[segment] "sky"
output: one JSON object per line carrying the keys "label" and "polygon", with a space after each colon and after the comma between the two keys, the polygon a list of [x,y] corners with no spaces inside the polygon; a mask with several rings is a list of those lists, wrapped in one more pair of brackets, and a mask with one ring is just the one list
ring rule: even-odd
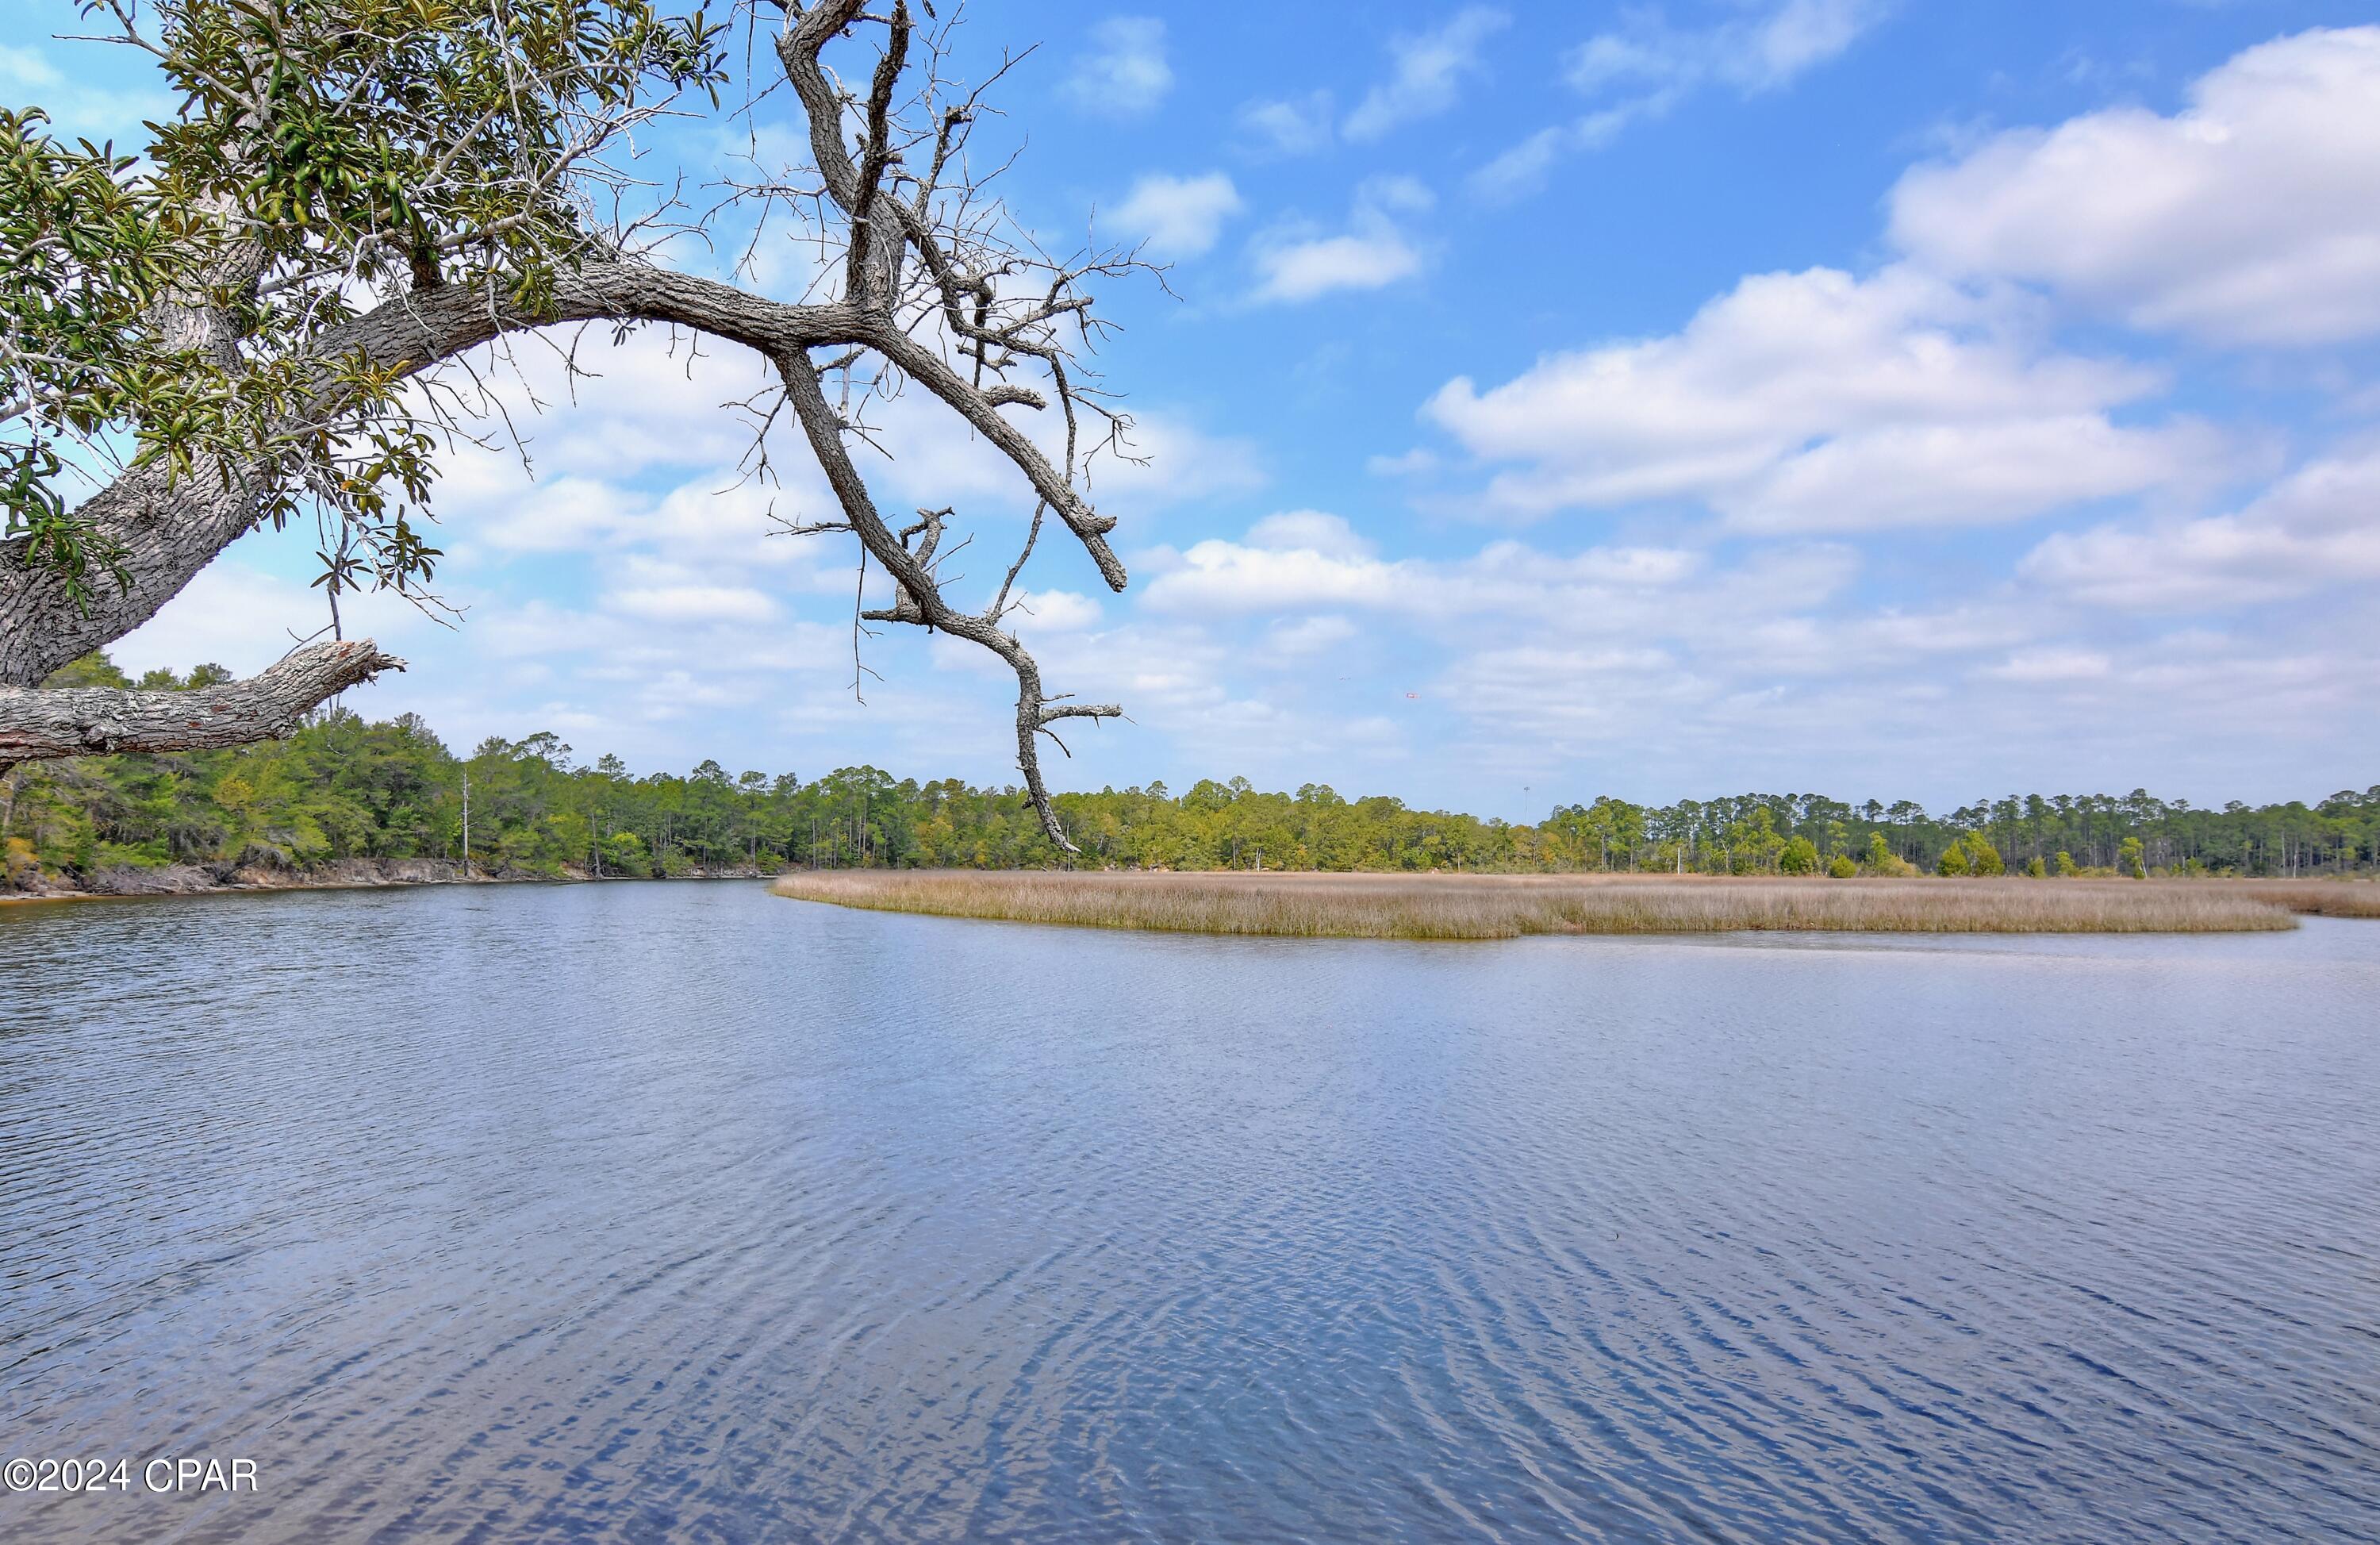
{"label": "sky", "polygon": [[[1081,554],[1045,545],[1020,629],[1055,689],[1123,705],[1128,721],[1080,727],[1048,768],[1060,789],[1245,776],[1526,820],[1602,793],[1649,802],[1753,790],[1956,803],[2014,792],[2155,792],[2204,803],[2317,797],[2380,776],[2380,34],[2364,6],[2265,0],[1963,5],[1886,0],[1682,0],[1668,5],[1065,5],[978,0],[960,37],[963,73],[1025,48],[985,135],[1022,149],[1006,196],[1046,241],[1137,240],[1168,275],[1099,289],[1120,328],[1099,364],[1137,420],[1142,465],[1110,465],[1093,485],[1134,580],[1112,595]],[[648,336],[589,347],[575,394],[538,358],[516,360],[516,449],[453,451],[436,505],[451,627],[382,597],[350,616],[411,665],[346,700],[367,716],[421,712],[455,745],[544,730],[644,772],[721,763],[806,777],[868,760],[898,775],[1011,782],[1013,687],[988,654],[899,630],[864,640],[854,695],[853,550],[775,533],[769,514],[824,507],[795,442],[774,444],[783,488],[742,479],[752,361]],[[113,653],[131,669],[215,660],[245,674],[322,625],[310,533],[247,537]],[[133,56],[50,36],[76,30],[70,6],[40,0],[0,18],[0,92],[97,138],[168,108]],[[946,414],[903,398],[866,468],[887,507],[956,505],[990,555],[1030,516],[1021,484]],[[683,124],[652,140],[646,166],[701,176],[790,126],[772,102],[749,125]],[[799,260],[764,245],[753,282],[786,284]]]}

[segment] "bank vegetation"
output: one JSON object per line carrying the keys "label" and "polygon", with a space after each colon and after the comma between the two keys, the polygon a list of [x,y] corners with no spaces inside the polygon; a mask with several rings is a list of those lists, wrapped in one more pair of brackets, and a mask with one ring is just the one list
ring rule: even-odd
{"label": "bank vegetation", "polygon": [[2254,931],[2293,929],[2298,911],[2380,918],[2380,884],[2336,882],[2281,883],[2193,881],[1751,878],[1634,875],[1406,875],[916,870],[799,871],[781,876],[772,888],[782,896],[856,908],[1049,924],[1235,935],[1428,940],[1485,940],[1561,933],[1664,934],[1752,931],[1926,933],[2119,933]]}
{"label": "bank vegetation", "polygon": [[[2380,865],[2380,789],[2339,792],[2319,802],[2201,809],[2148,796],[2009,797],[1936,814],[1911,801],[1851,803],[1817,795],[1750,794],[1645,807],[1606,797],[1558,806],[1535,824],[1415,806],[1385,794],[1348,798],[1320,783],[1272,793],[1240,778],[1057,794],[1053,809],[1080,852],[1060,850],[1019,787],[903,778],[863,765],[809,777],[699,762],[687,772],[633,772],[616,756],[584,758],[550,732],[450,749],[424,721],[410,715],[374,724],[336,707],[314,714],[290,737],[227,750],[79,757],[22,765],[0,773],[0,894],[176,889],[197,870],[216,884],[316,875],[341,864],[444,860],[473,875],[614,878],[841,870],[1029,870],[1704,876],[1784,879],[1829,874],[1884,880],[1949,874],[1971,885],[2023,873],[2065,883],[2176,876],[2291,880],[2374,874]],[[186,692],[228,676],[213,665],[129,678],[103,656],[88,656],[55,675],[50,686]]]}

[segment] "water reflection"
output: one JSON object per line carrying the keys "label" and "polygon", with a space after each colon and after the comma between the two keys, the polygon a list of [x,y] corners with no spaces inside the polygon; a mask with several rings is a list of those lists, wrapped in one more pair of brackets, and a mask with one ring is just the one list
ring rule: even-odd
{"label": "water reflection", "polygon": [[2380,1262],[2377,927],[2317,920],[2294,935],[1773,948],[1736,943],[1555,940],[1459,946],[1139,937],[849,913],[772,900],[752,886],[659,884],[290,895],[0,910],[0,1442],[6,1454],[213,1454],[259,1462],[258,1496],[0,1498],[0,1532],[69,1539],[1446,1538],[2276,1539],[2380,1533]]}

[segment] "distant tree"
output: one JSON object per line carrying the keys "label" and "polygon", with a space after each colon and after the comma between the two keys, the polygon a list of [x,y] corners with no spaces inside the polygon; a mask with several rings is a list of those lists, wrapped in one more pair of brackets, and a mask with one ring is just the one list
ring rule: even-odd
{"label": "distant tree", "polygon": [[1937,860],[1937,872],[1947,877],[1964,877],[1973,873],[1973,868],[1965,842],[1963,838],[1954,840],[1945,848]]}
{"label": "distant tree", "polygon": [[2056,854],[2055,862],[2055,872],[2058,878],[2070,878],[2079,874],[2079,869],[2070,852],[2062,849]]}
{"label": "distant tree", "polygon": [[2036,854],[2028,862],[2023,872],[2030,878],[2046,878],[2048,871],[2045,859]]}
{"label": "distant tree", "polygon": [[2146,872],[2143,856],[2143,845],[2137,835],[2126,835],[2119,845],[2119,869],[2121,873],[2136,878],[2146,878]]}
{"label": "distant tree", "polygon": [[1810,875],[1817,872],[1821,866],[1821,858],[1815,844],[1806,836],[1798,834],[1786,841],[1778,857],[1778,872],[1791,875]]}
{"label": "distant tree", "polygon": [[1848,854],[1838,853],[1828,864],[1827,873],[1834,879],[1848,879],[1855,877],[1859,872],[1857,865]]}
{"label": "distant tree", "polygon": [[1982,832],[1968,832],[1963,838],[1970,872],[1978,877],[2001,875],[2005,873],[2005,863],[1997,846]]}

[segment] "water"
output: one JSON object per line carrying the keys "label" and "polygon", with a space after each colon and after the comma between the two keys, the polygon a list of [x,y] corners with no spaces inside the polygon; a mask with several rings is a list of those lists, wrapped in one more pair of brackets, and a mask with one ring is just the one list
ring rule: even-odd
{"label": "water", "polygon": [[[2318,921],[2288,936],[2040,941],[1544,941],[1433,946],[1136,936],[839,912],[725,883],[333,893],[0,910],[0,1454],[132,1460],[129,1492],[0,1498],[0,1537],[196,1540],[1012,1539],[2285,1539],[2380,1535],[2380,925]],[[254,1492],[144,1495],[140,1466],[155,1455],[253,1460]]]}

